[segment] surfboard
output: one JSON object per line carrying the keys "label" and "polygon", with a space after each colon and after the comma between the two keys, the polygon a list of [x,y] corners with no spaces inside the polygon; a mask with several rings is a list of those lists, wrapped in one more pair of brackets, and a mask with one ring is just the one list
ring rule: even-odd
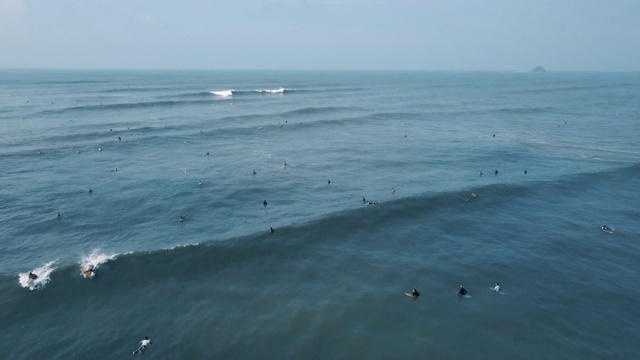
{"label": "surfboard", "polygon": [[471,295],[468,295],[468,293],[464,295],[461,295],[457,292],[459,291],[456,291],[456,295],[457,293],[459,297],[470,298],[471,298]]}
{"label": "surfboard", "polygon": [[416,296],[412,295],[414,294],[408,293],[405,292],[404,294],[409,297],[415,298],[414,297]]}
{"label": "surfboard", "polygon": [[611,227],[607,229],[605,229],[603,228],[602,230],[607,233],[613,234],[615,230],[615,228]]}
{"label": "surfboard", "polygon": [[503,291],[502,292],[502,288],[500,291],[495,291],[494,288],[496,287],[489,287],[489,289],[493,292],[501,295],[505,295]]}

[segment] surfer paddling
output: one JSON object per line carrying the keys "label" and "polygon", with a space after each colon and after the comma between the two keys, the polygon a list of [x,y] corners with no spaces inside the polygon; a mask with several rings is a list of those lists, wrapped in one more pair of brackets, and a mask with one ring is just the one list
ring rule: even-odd
{"label": "surfer paddling", "polygon": [[497,281],[495,285],[492,289],[492,291],[496,292],[500,292],[501,291],[501,287]]}
{"label": "surfer paddling", "polygon": [[145,350],[147,346],[151,343],[150,339],[147,337],[144,338],[144,339],[140,341],[140,347],[133,352],[133,355],[135,355]]}
{"label": "surfer paddling", "polygon": [[468,291],[461,285],[459,290],[458,293],[459,296],[463,296],[467,295]]}
{"label": "surfer paddling", "polygon": [[413,297],[414,298],[420,296],[420,293],[414,288],[410,293],[406,292],[404,294],[409,297]]}

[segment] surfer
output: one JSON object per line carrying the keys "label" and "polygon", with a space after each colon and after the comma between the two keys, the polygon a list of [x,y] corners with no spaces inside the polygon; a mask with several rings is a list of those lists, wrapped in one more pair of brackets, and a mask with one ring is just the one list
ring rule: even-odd
{"label": "surfer", "polygon": [[90,188],[88,190],[89,195],[90,194],[94,191]]}
{"label": "surfer", "polygon": [[501,287],[497,281],[495,285],[492,289],[492,291],[497,292],[501,291]]}
{"label": "surfer", "polygon": [[482,176],[483,174],[483,173],[481,170],[479,173],[479,176]]}
{"label": "surfer", "polygon": [[93,265],[91,265],[83,272],[83,276],[86,278],[91,277],[95,274],[95,270]]}
{"label": "surfer", "polygon": [[525,175],[529,172],[525,169],[524,172]]}
{"label": "surfer", "polygon": [[613,233],[613,229],[607,226],[608,225],[603,225],[602,228],[602,230],[609,233]]}
{"label": "surfer", "polygon": [[59,212],[58,211],[56,216],[59,220],[61,217],[61,213]]}
{"label": "surfer", "polygon": [[463,296],[467,294],[468,292],[461,284],[459,291],[458,290],[458,295]]}
{"label": "surfer", "polygon": [[187,217],[186,213],[185,215],[179,215],[178,220],[180,222],[184,221]]}
{"label": "surfer", "polygon": [[201,181],[199,181],[198,184],[200,186],[204,183]]}
{"label": "surfer", "polygon": [[275,231],[272,226],[271,228],[270,226],[269,233],[274,233]]}
{"label": "surfer", "polygon": [[363,196],[362,200],[363,204],[366,204],[367,202],[366,198]]}
{"label": "surfer", "polygon": [[495,170],[494,175],[498,176],[496,175],[498,175],[498,170]]}
{"label": "surfer", "polygon": [[268,201],[264,200],[263,205],[266,209],[267,206],[267,202]]}
{"label": "surfer", "polygon": [[256,175],[257,174],[255,170],[255,168],[252,172],[253,175]]}
{"label": "surfer", "polygon": [[133,352],[133,356],[134,355],[141,352],[145,350],[147,346],[151,343],[150,339],[147,337],[144,338],[144,339],[140,341],[140,347]]}
{"label": "surfer", "polygon": [[330,179],[328,179],[327,182],[328,186],[331,182]]}
{"label": "surfer", "polygon": [[413,297],[417,297],[420,296],[420,293],[414,288],[411,293],[411,294]]}
{"label": "surfer", "polygon": [[395,193],[395,189],[393,186],[391,189],[391,193],[394,194]]}
{"label": "surfer", "polygon": [[467,197],[466,196],[464,201],[466,202],[469,202],[471,200]]}
{"label": "surfer", "polygon": [[478,196],[476,192],[472,192],[471,195],[472,197],[477,198]]}

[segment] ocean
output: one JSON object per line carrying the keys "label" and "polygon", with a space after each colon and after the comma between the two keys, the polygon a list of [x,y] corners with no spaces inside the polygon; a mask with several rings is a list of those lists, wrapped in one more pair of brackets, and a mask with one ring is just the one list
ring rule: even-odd
{"label": "ocean", "polygon": [[[138,357],[152,359],[398,359],[404,357],[441,359],[630,359],[639,354],[640,241],[640,73],[553,73],[364,71],[232,71],[0,70],[0,359],[128,359],[146,335],[153,341]],[[415,288],[422,294],[415,299],[403,295]],[[92,278],[81,276],[90,265],[96,270]],[[460,286],[467,288],[469,297],[457,296]],[[498,281],[503,291],[490,291]]]}

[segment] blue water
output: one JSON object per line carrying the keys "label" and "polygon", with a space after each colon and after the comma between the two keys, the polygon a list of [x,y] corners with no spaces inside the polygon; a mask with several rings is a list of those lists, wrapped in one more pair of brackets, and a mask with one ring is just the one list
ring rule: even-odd
{"label": "blue water", "polygon": [[[607,359],[635,357],[639,350],[638,309],[640,202],[640,73],[522,73],[194,71],[53,71],[1,70],[0,75],[0,324],[0,359],[128,358],[145,335],[153,344],[139,356],[156,359],[344,358],[387,359],[406,356],[442,359]],[[97,268],[95,278],[86,279],[80,274],[89,264]],[[423,294],[415,300],[402,295],[414,287]],[[472,298],[459,298],[455,293],[462,283]],[[501,295],[488,290],[497,280],[504,287]],[[600,231],[603,224],[615,228],[613,235]],[[40,276],[33,284],[27,282],[29,271]]]}

